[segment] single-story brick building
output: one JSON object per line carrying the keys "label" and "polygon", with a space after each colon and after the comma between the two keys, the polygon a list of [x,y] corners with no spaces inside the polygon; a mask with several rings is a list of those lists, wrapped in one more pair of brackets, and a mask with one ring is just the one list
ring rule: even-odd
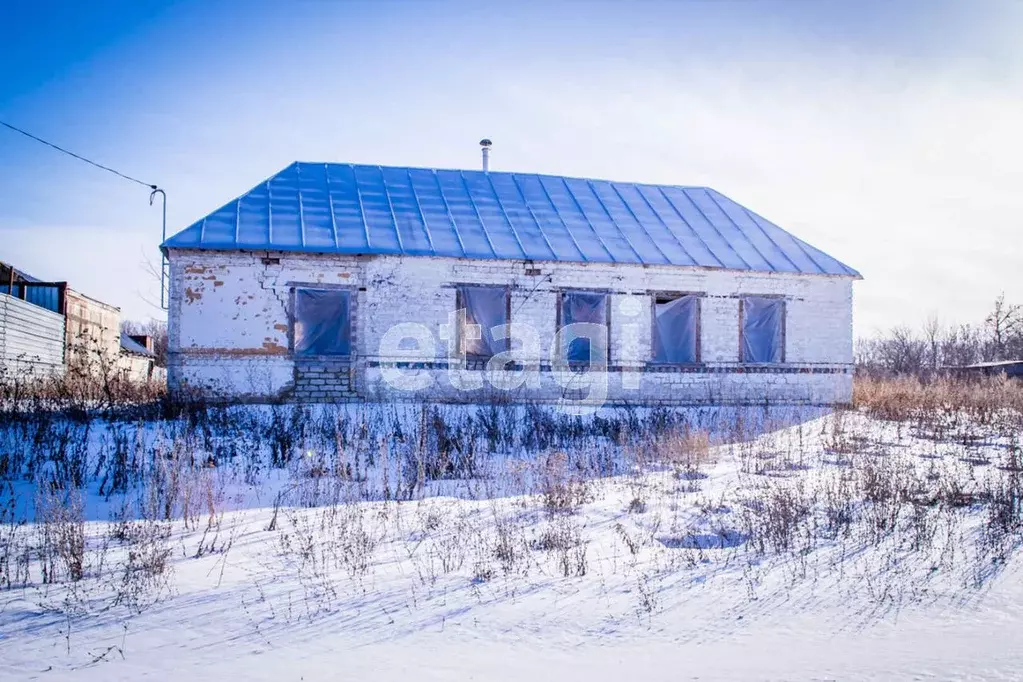
{"label": "single-story brick building", "polygon": [[169,381],[172,390],[190,390],[221,399],[318,401],[420,399],[450,401],[586,399],[587,404],[799,403],[828,404],[850,400],[852,381],[852,284],[860,274],[712,189],[627,183],[504,172],[442,170],[325,163],[295,163],[169,239],[162,246],[169,262]]}

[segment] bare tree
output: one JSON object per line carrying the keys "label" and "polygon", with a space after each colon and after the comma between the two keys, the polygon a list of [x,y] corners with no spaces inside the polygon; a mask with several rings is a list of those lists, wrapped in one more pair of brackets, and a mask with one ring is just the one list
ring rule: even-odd
{"label": "bare tree", "polygon": [[861,369],[872,373],[893,374],[920,373],[926,366],[928,355],[928,343],[906,326],[895,328],[883,336],[860,341],[856,349],[856,363]]}
{"label": "bare tree", "polygon": [[1023,305],[1006,303],[1004,292],[998,296],[995,302],[993,311],[986,317],[985,323],[991,335],[992,346],[992,360],[1003,360],[1008,359],[1007,354],[1008,348],[1020,345],[1018,337],[1023,336]]}
{"label": "bare tree", "polygon": [[919,333],[903,325],[871,338],[858,340],[856,346],[856,363],[860,370],[875,374],[935,374],[944,367],[969,365],[982,361],[1013,359],[1023,359],[1023,305],[1006,303],[1004,293],[996,299],[993,311],[985,318],[983,326],[965,324],[947,327],[941,324],[935,314],[930,315]]}
{"label": "bare tree", "polygon": [[984,355],[984,345],[981,333],[975,326],[968,324],[963,324],[959,326],[947,328],[940,342],[943,366],[965,366],[981,361]]}
{"label": "bare tree", "polygon": [[941,354],[941,347],[942,327],[936,315],[932,313],[928,318],[924,325],[923,331],[925,340],[927,345],[928,354],[927,365],[932,372],[936,372],[941,365],[942,361]]}

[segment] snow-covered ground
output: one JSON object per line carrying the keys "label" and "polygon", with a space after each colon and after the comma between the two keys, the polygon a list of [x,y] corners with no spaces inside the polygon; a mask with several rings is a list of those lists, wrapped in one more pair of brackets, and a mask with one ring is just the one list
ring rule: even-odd
{"label": "snow-covered ground", "polygon": [[[60,452],[85,453],[84,496],[73,499],[47,482],[63,476],[55,462],[24,459],[33,449],[55,449],[9,429],[0,442],[32,474],[5,488],[0,541],[10,585],[0,591],[0,679],[480,680],[558,679],[775,680],[1015,680],[1023,678],[1023,586],[1019,578],[1021,446],[1014,428],[949,419],[927,424],[881,422],[856,413],[692,413],[652,435],[663,414],[617,415],[596,423],[551,425],[542,442],[526,438],[546,423],[513,410],[490,414],[476,436],[469,421],[426,427],[434,415],[410,408],[367,427],[364,414],[261,414],[230,435],[222,422],[199,428],[186,422],[97,423]],[[318,434],[304,433],[272,467],[273,447],[252,436],[258,420],[267,428],[298,419],[319,424]],[[138,458],[112,484],[115,454]],[[76,556],[82,556],[78,580],[68,579]],[[75,528],[81,528],[85,551],[75,552]],[[224,419],[245,423],[240,410]]]}

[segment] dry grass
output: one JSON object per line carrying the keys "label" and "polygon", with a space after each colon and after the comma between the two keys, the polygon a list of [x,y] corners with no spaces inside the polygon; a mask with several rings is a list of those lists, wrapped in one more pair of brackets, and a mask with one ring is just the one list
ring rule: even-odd
{"label": "dry grass", "polygon": [[559,451],[550,454],[543,465],[541,473],[541,495],[544,509],[551,515],[566,513],[573,513],[593,498],[589,482],[580,473],[572,471],[568,463],[568,454]]}
{"label": "dry grass", "polygon": [[1023,417],[1023,382],[1001,376],[970,379],[941,378],[925,382],[915,376],[889,378],[857,377],[854,385],[853,406],[871,416],[890,421],[904,421],[939,418],[960,415],[984,425],[993,424],[1005,418],[1019,422]]}
{"label": "dry grass", "polygon": [[[410,604],[466,579],[483,591],[514,593],[533,579],[625,576],[638,590],[641,613],[659,609],[656,580],[673,572],[737,564],[749,578],[749,594],[773,566],[795,581],[837,576],[869,585],[883,601],[896,589],[913,590],[934,567],[961,566],[964,550],[982,577],[1008,561],[1023,541],[1023,384],[994,379],[972,382],[857,379],[854,407],[820,421],[784,429],[756,411],[713,421],[686,410],[617,413],[586,424],[532,408],[518,412],[502,407],[459,412],[425,408],[409,420],[397,411],[279,406],[263,411],[206,407],[160,420],[158,437],[142,437],[153,423],[108,419],[101,439],[88,423],[41,414],[0,428],[0,476],[33,482],[43,496],[34,526],[17,523],[11,482],[0,488],[0,590],[34,584],[80,587],[105,579],[114,603],[138,612],[170,593],[174,563],[217,556],[214,575],[220,574],[235,535],[224,516],[226,479],[257,486],[278,475],[288,484],[275,494],[271,551],[260,559],[275,576],[290,575],[301,588],[302,618],[343,607],[352,594],[372,589],[382,567],[397,559],[414,579]],[[89,542],[78,496],[94,482],[106,496],[135,501],[103,548]],[[738,463],[735,487],[715,493],[733,458]],[[427,502],[433,496],[465,498],[466,503]]]}
{"label": "dry grass", "polygon": [[710,434],[703,430],[683,426],[678,428],[672,428],[661,434],[651,433],[637,434],[642,436],[639,443],[632,447],[631,458],[645,468],[656,468],[665,467],[671,470],[678,479],[689,482],[689,487],[694,490],[698,489],[700,480],[706,478],[706,469],[715,462],[716,455],[711,446]]}
{"label": "dry grass", "polygon": [[43,411],[52,412],[60,411],[73,416],[83,417],[101,410],[106,411],[156,404],[167,399],[166,382],[136,378],[118,364],[117,357],[92,344],[80,341],[73,344],[67,351],[68,360],[59,373],[37,374],[28,365],[18,369],[0,367],[0,418],[17,418]]}

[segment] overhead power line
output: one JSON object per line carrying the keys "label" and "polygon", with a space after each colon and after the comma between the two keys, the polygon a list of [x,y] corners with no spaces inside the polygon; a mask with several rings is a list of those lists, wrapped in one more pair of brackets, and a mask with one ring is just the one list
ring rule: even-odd
{"label": "overhead power line", "polygon": [[[162,241],[166,241],[166,193],[155,184],[148,183],[77,154],[28,132],[4,121],[0,120],[0,125],[60,152],[93,166],[151,190],[150,197],[150,205],[152,205],[156,195],[160,194],[162,199],[163,215]],[[163,255],[161,269],[161,306],[166,310],[165,296],[166,288],[167,266],[166,255]]]}
{"label": "overhead power line", "polygon": [[157,190],[157,185],[144,182],[114,169],[91,160],[34,135],[22,129],[0,120],[0,124],[9,129],[81,161],[130,181],[136,183],[152,190]]}

